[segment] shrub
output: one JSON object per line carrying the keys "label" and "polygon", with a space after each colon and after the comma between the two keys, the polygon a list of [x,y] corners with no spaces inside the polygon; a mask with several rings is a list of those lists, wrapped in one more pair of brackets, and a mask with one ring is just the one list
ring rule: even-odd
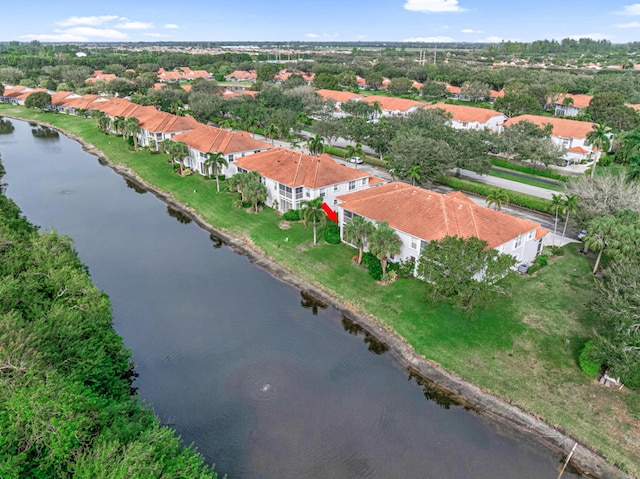
{"label": "shrub", "polygon": [[189,168],[184,168],[182,171],[182,177],[186,177],[191,175],[192,174],[192,170]]}
{"label": "shrub", "polygon": [[594,377],[600,372],[601,368],[600,364],[590,359],[589,355],[591,350],[593,346],[593,342],[591,341],[586,342],[579,355],[579,364],[580,368],[586,375],[590,377]]}
{"label": "shrub", "polygon": [[323,235],[326,242],[330,244],[338,244],[341,242],[340,237],[340,229],[337,224],[333,222],[329,222],[324,230]]}
{"label": "shrub", "polygon": [[492,161],[492,165],[515,171],[516,171],[536,176],[548,178],[564,182],[568,181],[569,177],[564,175],[558,174],[551,170],[543,169],[535,169],[532,167],[513,163],[508,160],[500,158],[494,158]]}
{"label": "shrub", "polygon": [[553,245],[548,247],[548,251],[549,251],[551,255],[558,256],[562,256],[564,255],[564,251],[562,247],[558,246],[553,246]]}
{"label": "shrub", "polygon": [[388,262],[387,267],[387,271],[390,272],[392,271],[397,272],[397,277],[399,278],[406,279],[414,277],[413,273],[415,267],[415,263],[412,259],[408,259],[403,261],[397,262]]}
{"label": "shrub", "polygon": [[381,280],[383,275],[382,267],[380,261],[377,257],[367,251],[363,256],[363,263],[368,269],[370,276],[375,280]]}
{"label": "shrub", "polygon": [[598,165],[601,166],[605,167],[610,166],[613,161],[613,157],[609,155],[604,155],[606,156],[602,156],[598,161]]}
{"label": "shrub", "polygon": [[538,255],[535,259],[535,264],[538,264],[541,268],[547,266],[548,264],[548,259],[549,259],[548,255],[542,254],[543,255]]}
{"label": "shrub", "polygon": [[[484,184],[449,176],[443,176],[438,181],[439,183],[459,190],[486,196],[493,191],[499,189]],[[551,201],[546,199],[530,196],[528,195],[509,191],[511,205],[519,206],[545,213],[551,210]]]}
{"label": "shrub", "polygon": [[539,263],[535,263],[529,267],[527,271],[527,274],[532,274],[538,271],[541,267]]}
{"label": "shrub", "polygon": [[300,219],[300,214],[299,210],[297,210],[289,209],[288,211],[283,214],[283,218],[288,221],[299,221]]}

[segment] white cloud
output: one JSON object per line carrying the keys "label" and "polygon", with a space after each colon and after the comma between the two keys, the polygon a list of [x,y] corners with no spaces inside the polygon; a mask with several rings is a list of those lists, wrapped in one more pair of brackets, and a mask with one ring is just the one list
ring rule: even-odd
{"label": "white cloud", "polygon": [[624,6],[624,10],[620,12],[616,13],[627,15],[640,15],[640,3]]}
{"label": "white cloud", "polygon": [[488,37],[483,39],[479,39],[475,42],[482,43],[499,43],[503,41],[506,41],[502,38],[497,36],[490,36]]}
{"label": "white cloud", "polygon": [[426,13],[456,12],[460,12],[466,10],[458,5],[460,1],[456,0],[407,0],[404,6],[405,10],[416,11]]}
{"label": "white cloud", "polygon": [[461,32],[467,34],[475,34],[484,33],[484,32],[480,30],[466,29],[462,29]]}
{"label": "white cloud", "polygon": [[443,43],[452,42],[455,40],[451,37],[447,36],[431,36],[429,37],[420,37],[408,38],[403,40],[404,42],[419,43]]}
{"label": "white cloud", "polygon": [[178,29],[180,28],[179,25],[175,24],[166,24],[165,23],[164,28],[171,29]]}
{"label": "white cloud", "polygon": [[30,40],[34,40],[52,42],[83,42],[89,40],[85,37],[63,33],[58,34],[29,34],[18,37]]}
{"label": "white cloud", "polygon": [[145,36],[154,37],[167,37],[167,35],[165,35],[158,33],[150,32],[144,33]]}
{"label": "white cloud", "polygon": [[136,21],[128,21],[117,25],[116,24],[116,28],[136,30],[141,30],[154,28],[153,23],[149,23]]}
{"label": "white cloud", "polygon": [[306,37],[311,38],[317,38],[321,35],[319,35],[315,33],[309,33],[305,34]]}
{"label": "white cloud", "polygon": [[605,40],[611,38],[611,37],[612,36],[598,33],[590,33],[588,34],[581,34],[571,35],[567,37],[571,39],[578,40],[582,38],[588,38],[594,40]]}
{"label": "white cloud", "polygon": [[103,16],[94,16],[80,17],[72,16],[64,20],[56,22],[55,23],[60,26],[69,26],[69,27],[81,25],[97,26],[107,22],[119,19],[121,17],[110,15]]}
{"label": "white cloud", "polygon": [[640,27],[640,22],[636,21],[633,21],[628,23],[622,24],[615,24],[614,27],[619,28],[636,28]]}

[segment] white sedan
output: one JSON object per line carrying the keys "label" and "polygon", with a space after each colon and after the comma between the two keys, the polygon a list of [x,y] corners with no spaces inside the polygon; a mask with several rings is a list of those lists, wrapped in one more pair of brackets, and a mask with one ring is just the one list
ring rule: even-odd
{"label": "white sedan", "polygon": [[355,156],[357,157],[353,157],[348,160],[352,163],[358,164],[362,164],[363,162],[363,160],[359,157]]}

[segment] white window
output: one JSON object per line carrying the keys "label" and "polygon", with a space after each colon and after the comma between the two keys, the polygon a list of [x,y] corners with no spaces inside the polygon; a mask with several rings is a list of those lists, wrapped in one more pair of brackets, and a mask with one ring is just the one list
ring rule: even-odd
{"label": "white window", "polygon": [[339,185],[334,185],[334,191],[338,191],[339,189]]}
{"label": "white window", "polygon": [[368,178],[363,178],[362,180],[362,184],[363,186],[368,184]]}
{"label": "white window", "polygon": [[325,189],[321,189],[320,192],[320,197],[323,197],[324,199],[325,195]]}
{"label": "white window", "polygon": [[356,187],[356,182],[354,181],[350,181],[348,187],[349,191],[354,190]]}
{"label": "white window", "polygon": [[527,240],[529,240],[533,239],[534,235],[534,231],[530,231],[532,232],[529,232],[527,236]]}
{"label": "white window", "polygon": [[334,199],[333,204],[334,206],[337,205],[338,201],[337,199]]}
{"label": "white window", "polygon": [[522,245],[522,236],[518,236],[515,240],[514,245],[514,250],[520,248]]}

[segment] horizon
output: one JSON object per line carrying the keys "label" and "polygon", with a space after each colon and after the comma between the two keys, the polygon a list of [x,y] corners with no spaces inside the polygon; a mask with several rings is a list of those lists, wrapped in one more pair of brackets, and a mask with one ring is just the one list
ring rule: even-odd
{"label": "horizon", "polygon": [[19,9],[11,14],[0,33],[0,42],[18,41],[23,42],[37,41],[56,44],[101,43],[214,42],[201,39],[210,36],[227,39],[215,42],[277,42],[316,42],[323,44],[352,42],[444,44],[492,44],[510,41],[529,43],[544,39],[554,40],[588,38],[595,40],[607,40],[615,44],[624,44],[640,40],[640,3],[615,0],[604,6],[572,0],[561,2],[542,0],[536,3],[508,4],[498,0],[379,0],[373,0],[365,6],[352,2],[325,1],[322,5],[286,0],[273,4],[250,0],[237,4],[185,0],[178,5],[166,0],[131,2],[114,0],[105,6],[72,0],[60,5],[42,0],[32,0],[29,9]]}

